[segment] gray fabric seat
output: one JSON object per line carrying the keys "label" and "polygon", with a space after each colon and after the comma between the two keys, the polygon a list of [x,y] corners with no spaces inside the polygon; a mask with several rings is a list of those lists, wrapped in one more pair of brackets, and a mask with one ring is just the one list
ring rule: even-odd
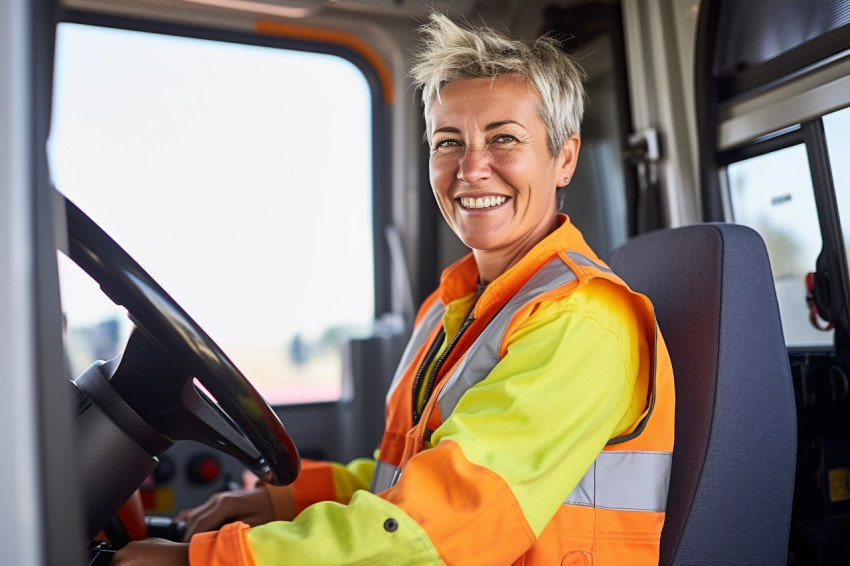
{"label": "gray fabric seat", "polygon": [[786,565],[795,469],[796,443],[796,415],[789,366],[767,252],[760,236],[750,228],[732,224],[701,224],[653,232],[628,241],[614,253],[610,265],[633,289],[646,294],[652,301],[673,362],[676,396],[675,445],[666,520],[661,539],[661,564],[750,565]]}

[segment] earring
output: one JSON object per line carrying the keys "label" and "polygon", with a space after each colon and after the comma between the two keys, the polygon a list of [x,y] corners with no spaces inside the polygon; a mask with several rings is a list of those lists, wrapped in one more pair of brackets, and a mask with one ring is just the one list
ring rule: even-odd
{"label": "earring", "polygon": [[564,183],[567,184],[568,184],[570,180],[569,177],[564,177]]}

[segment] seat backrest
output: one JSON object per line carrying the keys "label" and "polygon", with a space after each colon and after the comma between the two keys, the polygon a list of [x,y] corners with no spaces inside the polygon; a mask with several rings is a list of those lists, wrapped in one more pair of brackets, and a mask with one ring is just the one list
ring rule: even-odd
{"label": "seat backrest", "polygon": [[661,564],[757,564],[761,565],[786,564],[796,458],[796,417],[791,376],[767,252],[760,236],[750,228],[732,224],[700,224],[648,233],[628,242],[616,251],[609,265],[635,290],[648,296],[654,304],[659,327],[666,341],[673,365],[676,395],[675,444],[666,518],[661,540]]}

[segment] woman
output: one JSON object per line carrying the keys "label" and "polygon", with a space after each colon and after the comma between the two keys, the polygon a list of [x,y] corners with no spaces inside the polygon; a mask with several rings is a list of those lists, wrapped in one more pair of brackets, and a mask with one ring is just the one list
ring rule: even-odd
{"label": "woman", "polygon": [[[115,564],[221,564],[642,564],[657,564],[673,438],[672,370],[648,300],[630,291],[591,251],[566,216],[557,214],[557,189],[567,185],[577,164],[583,93],[581,73],[553,41],[543,38],[529,46],[486,29],[464,30],[436,13],[423,28],[426,40],[413,65],[412,77],[423,89],[432,190],[447,223],[472,252],[445,270],[438,290],[424,303],[388,396],[386,427],[377,463],[358,461],[346,466],[308,461],[295,485],[220,495],[181,516],[193,537],[189,546],[155,541],[135,543],[116,555]],[[205,532],[228,520],[241,520],[214,532]]]}

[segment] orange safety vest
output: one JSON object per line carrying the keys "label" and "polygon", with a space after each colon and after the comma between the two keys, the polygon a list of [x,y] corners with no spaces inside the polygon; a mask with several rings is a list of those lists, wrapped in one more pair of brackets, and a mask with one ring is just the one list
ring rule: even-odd
{"label": "orange safety vest", "polygon": [[[626,435],[611,439],[535,542],[515,564],[657,564],[666,504],[673,445],[674,401],[672,366],[648,298],[630,291],[632,306],[640,315],[652,360],[647,405],[640,422]],[[423,305],[387,398],[387,422],[370,490],[377,494],[397,484],[407,462],[425,449],[430,436],[451,413],[466,390],[485,378],[504,354],[518,316],[529,311],[541,296],[566,295],[588,278],[599,277],[626,286],[579,238],[573,250],[564,250],[542,265],[530,266],[518,291],[499,304],[477,305],[475,312],[479,318],[489,318],[485,326],[465,324],[441,357],[435,389],[418,423],[413,422],[411,394],[415,377],[441,342],[441,321],[445,308],[436,292]]]}

